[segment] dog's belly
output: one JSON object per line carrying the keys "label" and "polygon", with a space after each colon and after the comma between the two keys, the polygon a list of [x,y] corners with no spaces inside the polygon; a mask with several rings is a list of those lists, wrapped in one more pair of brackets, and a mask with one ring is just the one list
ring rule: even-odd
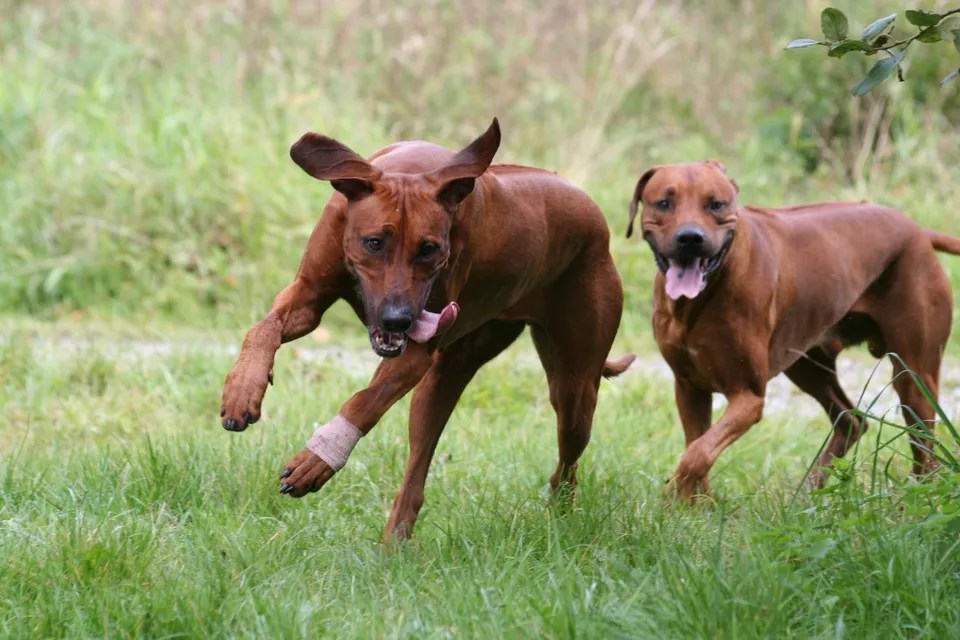
{"label": "dog's belly", "polygon": [[786,308],[781,311],[770,339],[769,350],[769,370],[771,378],[787,369],[812,349],[819,347],[828,351],[838,352],[846,346],[868,340],[876,340],[876,325],[870,316],[873,311],[869,294],[865,294],[876,281],[880,274],[868,273],[859,281],[849,283],[845,289],[834,290],[828,295],[820,290],[811,288],[808,292],[810,299],[801,294]]}
{"label": "dog's belly", "polygon": [[837,338],[833,328],[845,312],[840,312],[834,317],[825,318],[823,314],[819,314],[815,317],[808,317],[796,322],[786,322],[779,325],[772,336],[768,353],[768,379],[772,378],[786,370],[811,349]]}

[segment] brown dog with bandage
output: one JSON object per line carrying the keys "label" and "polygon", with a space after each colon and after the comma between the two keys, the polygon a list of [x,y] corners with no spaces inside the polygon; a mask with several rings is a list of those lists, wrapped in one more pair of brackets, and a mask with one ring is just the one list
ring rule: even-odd
{"label": "brown dog with bandage", "polygon": [[393,504],[384,539],[409,537],[423,502],[427,472],[442,431],[463,390],[479,368],[509,346],[528,325],[547,376],[550,398],[558,419],[559,462],[550,482],[553,489],[576,484],[576,465],[589,440],[600,378],[621,373],[634,357],[605,362],[620,321],[623,299],[622,286],[608,249],[609,231],[600,209],[586,194],[553,173],[528,167],[490,164],[501,140],[496,119],[486,132],[459,153],[425,142],[401,142],[385,148],[366,160],[336,140],[313,133],[305,134],[291,149],[291,158],[313,178],[330,181],[335,190],[309,240],[296,279],[278,295],[268,315],[248,332],[236,365],[226,378],[221,415],[224,428],[240,432],[259,418],[262,399],[272,375],[274,356],[280,345],[315,330],[325,310],[337,299],[345,299],[367,327],[373,351],[384,358],[368,387],[347,400],[336,417],[320,428],[281,473],[281,491],[296,498],[319,489],[343,466],[357,442],[397,400],[415,387],[409,419],[410,452],[404,480]]}
{"label": "brown dog with bandage", "polygon": [[[901,400],[906,423],[919,429],[911,437],[915,474],[927,474],[938,466],[923,431],[934,427],[935,410],[913,378],[903,373],[905,364],[936,397],[942,357],[951,328],[952,296],[948,280],[934,250],[960,255],[960,239],[922,229],[899,211],[868,203],[824,203],[776,209],[737,206],[738,188],[716,161],[654,167],[643,174],[637,183],[630,208],[629,238],[640,207],[643,236],[651,248],[659,268],[654,290],[653,328],[658,346],[675,375],[676,401],[687,445],[672,480],[675,490],[686,499],[709,491],[707,474],[723,450],[761,419],[767,381],[781,372],[824,407],[834,425],[834,432],[814,471],[814,485],[823,486],[825,468],[835,457],[844,455],[867,427],[837,381],[836,357],[844,347],[865,341],[875,358],[890,353],[894,368],[893,385]],[[712,393],[724,393],[729,403],[720,418],[711,424]]]}

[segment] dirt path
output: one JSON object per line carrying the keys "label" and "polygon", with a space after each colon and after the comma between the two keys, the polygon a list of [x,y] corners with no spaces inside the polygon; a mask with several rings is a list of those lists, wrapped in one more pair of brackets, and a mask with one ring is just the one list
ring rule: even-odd
{"label": "dirt path", "polygon": [[[39,338],[33,340],[34,351],[40,358],[71,359],[83,352],[93,350],[105,357],[116,360],[169,357],[181,353],[204,353],[234,357],[238,346],[222,343],[150,340],[107,340],[103,338],[86,339],[77,337]],[[896,416],[897,397],[889,386],[891,367],[888,362],[878,362],[855,350],[850,356],[841,357],[838,363],[840,379],[854,403],[864,408],[872,404],[874,413],[893,412]],[[305,340],[302,345],[296,343],[283,347],[294,352],[297,359],[315,362],[321,365],[346,369],[361,375],[371,375],[379,360],[370,349],[311,345]],[[820,416],[822,410],[814,401],[797,390],[782,374],[772,380],[768,386],[766,414],[787,413],[808,417]],[[960,360],[948,357],[943,368],[940,401],[948,416],[956,416],[960,407]],[[624,377],[627,381],[636,376],[661,379],[666,383],[672,380],[671,370],[657,354],[642,354]],[[509,353],[519,368],[540,368],[536,355],[531,349],[513,347]],[[715,407],[721,407],[726,401],[718,394],[714,399]]]}

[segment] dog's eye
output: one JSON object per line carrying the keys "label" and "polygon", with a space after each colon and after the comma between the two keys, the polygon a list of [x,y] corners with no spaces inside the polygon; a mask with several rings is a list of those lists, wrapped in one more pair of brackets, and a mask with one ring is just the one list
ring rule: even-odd
{"label": "dog's eye", "polygon": [[362,239],[363,244],[367,251],[373,254],[378,254],[382,252],[384,245],[384,239],[375,236]]}
{"label": "dog's eye", "polygon": [[664,198],[654,202],[653,204],[655,208],[666,211],[669,210],[671,203],[668,198]]}
{"label": "dog's eye", "polygon": [[432,257],[439,251],[439,245],[432,242],[423,242],[419,247],[417,257],[423,259],[427,259]]}
{"label": "dog's eye", "polygon": [[708,209],[713,212],[717,212],[723,210],[727,205],[727,203],[722,201],[716,200],[710,200],[708,204]]}

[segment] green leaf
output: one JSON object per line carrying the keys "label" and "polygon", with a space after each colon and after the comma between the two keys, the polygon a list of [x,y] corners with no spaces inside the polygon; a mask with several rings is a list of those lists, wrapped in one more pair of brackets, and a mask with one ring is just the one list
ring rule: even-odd
{"label": "green leaf", "polygon": [[940,32],[934,29],[934,30],[925,31],[920,34],[918,38],[918,41],[929,44],[939,42],[942,40],[942,36]]}
{"label": "green leaf", "polygon": [[848,31],[848,22],[844,13],[836,8],[828,7],[821,14],[821,26],[824,34],[828,40],[834,42],[843,40],[846,36]]}
{"label": "green leaf", "polygon": [[[936,26],[936,30],[942,34],[960,29],[960,14],[955,14],[945,18]],[[945,34],[944,37],[948,37]]]}
{"label": "green leaf", "polygon": [[960,69],[953,71],[942,79],[939,84],[942,86],[960,76]]}
{"label": "green leaf", "polygon": [[860,40],[846,39],[831,46],[828,51],[828,56],[839,58],[852,51],[860,51],[869,54],[876,53],[876,48],[865,42]]}
{"label": "green leaf", "polygon": [[905,53],[901,52],[893,56],[878,60],[859,83],[853,87],[852,94],[858,97],[863,96],[892,74],[902,61]]}
{"label": "green leaf", "polygon": [[919,10],[907,10],[905,13],[906,19],[912,24],[919,27],[927,27],[937,25],[941,18],[940,14]]}
{"label": "green leaf", "polygon": [[954,44],[957,51],[960,52],[960,30],[956,30],[952,32],[954,37]]}
{"label": "green leaf", "polygon": [[893,13],[875,21],[865,28],[862,33],[862,39],[866,41],[870,41],[881,33],[889,25],[895,20],[897,14]]}
{"label": "green leaf", "polygon": [[803,48],[815,45],[820,44],[820,42],[816,40],[807,38],[793,40],[784,48],[788,50],[791,49]]}

